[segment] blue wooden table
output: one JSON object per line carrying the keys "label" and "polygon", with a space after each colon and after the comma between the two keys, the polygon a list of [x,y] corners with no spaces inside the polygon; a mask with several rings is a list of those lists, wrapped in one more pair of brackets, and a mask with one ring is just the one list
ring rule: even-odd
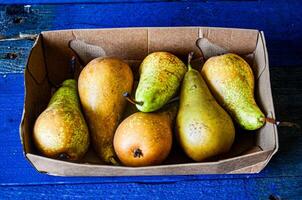
{"label": "blue wooden table", "polygon": [[[83,198],[94,199],[189,199],[302,199],[302,143],[301,130],[284,127],[279,128],[280,150],[265,169],[261,173],[252,175],[202,175],[180,176],[128,177],[56,177],[38,173],[23,156],[18,129],[22,113],[24,96],[23,71],[32,42],[24,40],[0,42],[0,191],[0,199],[79,199]],[[54,4],[60,1],[38,0],[3,0],[6,4],[0,5],[0,37],[11,37],[23,33],[38,33],[44,30],[84,28],[158,26],[212,26],[250,28],[263,30],[266,36],[270,62],[272,87],[277,119],[302,123],[302,1],[270,1],[266,0],[232,1],[221,0],[197,1],[160,1],[134,0],[130,1],[116,0],[90,0],[88,4],[82,4],[85,0],[63,0],[61,4]],[[22,3],[30,5],[17,5],[13,3]]]}

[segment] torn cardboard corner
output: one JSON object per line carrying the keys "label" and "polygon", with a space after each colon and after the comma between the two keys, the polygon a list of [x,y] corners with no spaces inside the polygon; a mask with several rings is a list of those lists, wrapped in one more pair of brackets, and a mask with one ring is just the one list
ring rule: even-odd
{"label": "torn cardboard corner", "polygon": [[80,59],[80,63],[85,66],[89,62],[93,59],[99,57],[105,57],[106,55],[106,54],[105,50],[101,47],[96,45],[90,44],[88,44],[84,41],[76,39],[69,41],[69,45],[70,47],[78,57]]}
{"label": "torn cardboard corner", "polygon": [[217,45],[211,42],[206,38],[199,38],[196,42],[196,44],[200,49],[202,52],[205,59],[207,59],[211,57],[228,53],[228,51],[220,46]]}
{"label": "torn cardboard corner", "polygon": [[110,176],[157,175],[204,174],[241,173],[257,173],[263,169],[278,149],[278,139],[276,126],[268,123],[262,128],[252,133],[250,132],[236,133],[236,140],[230,152],[226,155],[218,157],[206,162],[196,163],[189,159],[177,148],[173,149],[167,160],[162,165],[136,168],[120,166],[109,166],[104,164],[91,149],[79,163],[73,163],[44,157],[37,152],[32,141],[32,132],[35,120],[48,104],[51,94],[51,87],[50,82],[58,85],[71,75],[69,67],[70,59],[76,53],[83,63],[77,63],[78,73],[84,64],[88,63],[91,59],[101,56],[118,57],[129,62],[134,74],[138,76],[137,69],[140,63],[149,53],[157,51],[168,51],[185,60],[189,52],[195,52],[196,57],[200,58],[201,54],[196,44],[198,40],[201,47],[206,45],[205,53],[206,57],[226,52],[232,52],[242,55],[252,55],[250,58],[256,79],[255,94],[257,101],[264,112],[274,118],[275,116],[272,98],[269,73],[268,56],[263,33],[256,30],[201,27],[180,27],[176,28],[135,28],[113,29],[71,30],[42,32],[36,41],[30,53],[25,72],[25,100],[23,116],[20,126],[20,134],[26,157],[38,171],[61,176]]}

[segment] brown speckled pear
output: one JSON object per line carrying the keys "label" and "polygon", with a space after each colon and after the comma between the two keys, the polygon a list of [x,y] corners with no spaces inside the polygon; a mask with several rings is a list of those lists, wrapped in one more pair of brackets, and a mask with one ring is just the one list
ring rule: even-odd
{"label": "brown speckled pear", "polygon": [[213,94],[221,104],[231,115],[239,125],[243,128],[247,130],[255,130],[261,127],[265,124],[265,116],[257,105],[254,96],[254,79],[253,72],[248,63],[243,59],[239,56],[235,54],[230,53],[224,55],[213,57],[207,60],[203,67],[201,72]]}
{"label": "brown speckled pear", "polygon": [[176,121],[177,135],[180,144],[187,155],[195,161],[200,161],[229,151],[233,143],[235,135],[235,129],[231,118],[216,101],[210,92],[200,73],[196,70],[191,68],[190,64],[189,64],[187,73],[186,73],[182,84],[180,98],[180,105]]}
{"label": "brown speckled pear", "polygon": [[140,166],[146,166],[155,165],[159,164],[166,159],[171,149],[172,143],[172,122],[175,115],[178,107],[174,106],[165,112],[155,113],[148,113],[138,112],[133,114],[124,120],[118,127],[115,134],[114,139],[114,148],[120,160],[124,165],[137,167]]}
{"label": "brown speckled pear", "polygon": [[86,66],[82,71],[79,77],[78,86],[80,98],[90,130],[92,138],[92,143],[95,150],[99,157],[103,159],[106,163],[117,164],[113,147],[113,139],[115,131],[122,116],[126,102],[125,98],[123,96],[123,92],[131,92],[133,81],[133,75],[129,65],[119,59],[113,58],[96,58],[87,64]]}
{"label": "brown speckled pear", "polygon": [[62,86],[55,92],[50,101],[48,106],[44,112],[42,112],[35,122],[33,136],[35,145],[40,152],[48,157],[57,158],[66,158],[70,160],[78,160],[85,154],[89,146],[89,136],[88,129],[80,108],[80,103],[77,91],[77,85],[76,80],[70,79],[63,82]]}

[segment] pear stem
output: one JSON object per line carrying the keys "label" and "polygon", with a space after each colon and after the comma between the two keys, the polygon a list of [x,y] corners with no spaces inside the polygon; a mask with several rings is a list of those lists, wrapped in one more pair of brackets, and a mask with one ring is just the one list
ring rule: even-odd
{"label": "pear stem", "polygon": [[187,66],[188,64],[188,70],[191,70],[192,69],[191,65],[191,61],[194,54],[194,52],[190,52],[188,55]]}
{"label": "pear stem", "polygon": [[280,122],[279,122],[272,118],[267,117],[265,118],[261,118],[261,121],[263,121],[273,124],[279,125]]}
{"label": "pear stem", "polygon": [[179,101],[180,97],[179,99],[179,96],[177,96],[173,98],[168,101],[167,104],[169,104],[174,102]]}
{"label": "pear stem", "polygon": [[127,101],[135,105],[139,105],[142,106],[143,104],[143,102],[139,102],[133,99],[129,93],[130,92],[124,92],[123,95],[126,99]]}
{"label": "pear stem", "polygon": [[70,67],[69,71],[72,76],[72,78],[74,78],[76,66],[76,57],[74,56],[72,56],[71,60],[70,58],[70,64],[69,62],[70,66]]}
{"label": "pear stem", "polygon": [[274,124],[278,126],[294,127],[299,128],[297,129],[301,129],[300,125],[296,123],[290,122],[281,122],[276,120],[272,118],[267,117],[265,118],[261,118],[261,121],[264,121],[269,123]]}

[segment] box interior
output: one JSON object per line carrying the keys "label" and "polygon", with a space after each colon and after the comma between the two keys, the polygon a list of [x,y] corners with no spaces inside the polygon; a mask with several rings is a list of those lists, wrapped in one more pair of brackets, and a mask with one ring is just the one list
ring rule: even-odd
{"label": "box interior", "polygon": [[[36,150],[32,142],[31,136],[35,120],[38,116],[46,107],[53,91],[54,86],[57,86],[66,79],[73,77],[70,71],[70,58],[76,54],[69,46],[71,40],[78,40],[101,47],[107,56],[121,58],[128,62],[134,73],[137,80],[138,78],[138,67],[141,61],[150,53],[156,51],[169,51],[185,61],[189,52],[194,50],[196,57],[200,57],[201,53],[196,43],[198,39],[204,37],[213,43],[222,47],[228,51],[236,53],[247,59],[253,69],[256,81],[255,92],[257,103],[268,116],[274,117],[270,86],[269,71],[265,69],[268,65],[262,34],[256,30],[231,29],[198,27],[188,27],[186,28],[147,28],[113,29],[72,30],[43,32],[39,37],[29,57],[28,65],[25,72],[26,91],[25,108],[24,116],[21,128],[21,135],[23,142],[25,152],[30,154],[41,155]],[[274,137],[273,125],[267,123],[264,127],[257,131],[249,132],[236,128],[236,138],[233,146],[229,153],[209,159],[208,162],[214,162],[263,151],[273,150],[275,147],[275,141],[270,138]],[[194,163],[183,152],[175,140],[173,148],[169,157],[163,164]],[[96,157],[92,149],[86,155],[79,163],[103,164],[101,160]],[[76,77],[81,69],[81,65],[77,63]]]}

